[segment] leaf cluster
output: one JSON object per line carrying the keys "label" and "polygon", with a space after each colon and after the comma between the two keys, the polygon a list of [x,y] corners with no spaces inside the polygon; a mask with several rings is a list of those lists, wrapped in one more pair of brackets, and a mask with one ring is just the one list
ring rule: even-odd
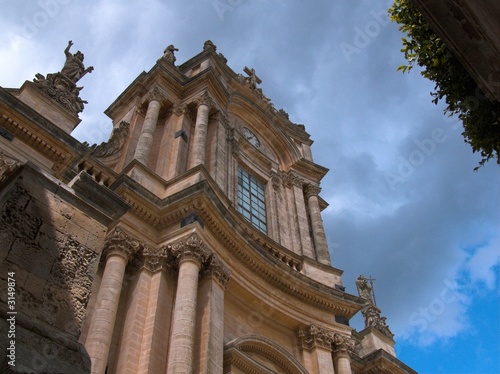
{"label": "leaf cluster", "polygon": [[397,71],[408,72],[416,65],[422,67],[421,75],[435,82],[435,91],[431,93],[433,103],[437,104],[440,100],[444,99],[447,105],[444,112],[450,116],[456,114],[462,122],[464,127],[463,135],[465,142],[470,144],[474,152],[481,152],[482,159],[475,171],[491,158],[495,158],[500,165],[500,103],[488,99],[458,60],[451,52],[441,38],[437,36],[420,12],[416,9],[411,0],[396,0],[389,10],[391,19],[399,24],[399,29],[407,36],[402,38],[403,46],[402,51],[408,63],[399,67]]}

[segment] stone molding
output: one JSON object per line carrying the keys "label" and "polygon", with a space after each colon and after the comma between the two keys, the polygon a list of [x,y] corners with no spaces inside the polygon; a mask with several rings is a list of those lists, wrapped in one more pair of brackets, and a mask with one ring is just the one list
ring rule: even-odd
{"label": "stone molding", "polygon": [[4,182],[8,177],[14,173],[21,164],[19,161],[6,155],[2,149],[0,149],[0,183]]}
{"label": "stone molding", "polygon": [[135,254],[139,252],[144,246],[143,244],[129,235],[120,227],[116,227],[108,234],[105,240],[103,255],[106,259],[113,255],[119,255],[125,258],[128,262],[133,258]]}

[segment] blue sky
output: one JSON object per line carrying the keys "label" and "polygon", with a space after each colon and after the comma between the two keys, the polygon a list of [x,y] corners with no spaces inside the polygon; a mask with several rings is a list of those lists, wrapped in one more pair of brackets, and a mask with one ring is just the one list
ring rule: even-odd
{"label": "blue sky", "polygon": [[[46,74],[60,70],[64,62],[64,49],[71,38],[75,44],[73,49],[85,52],[85,64],[96,69],[79,82],[85,86],[80,95],[89,102],[81,116],[82,122],[73,134],[79,140],[97,144],[108,139],[112,122],[102,113],[141,71],[150,69],[169,43],[177,46],[177,65],[202,51],[204,40],[210,39],[225,56],[230,67],[239,73],[247,66],[255,69],[262,82],[260,86],[277,108],[285,108],[294,123],[304,123],[314,142],[312,149],[316,162],[330,169],[322,184],[322,197],[330,203],[323,216],[334,266],[344,270],[343,280],[348,292],[356,293],[354,282],[359,274],[374,276],[377,302],[395,335],[397,356],[420,373],[499,373],[499,308],[500,220],[499,167],[492,161],[477,172],[472,171],[481,159],[462,139],[460,123],[443,115],[443,106],[431,104],[432,83],[420,77],[416,70],[406,75],[395,71],[403,62],[399,30],[386,16],[389,1],[300,0],[165,0],[95,1],[85,4],[73,0],[5,1],[1,2],[0,81],[1,87],[18,87],[37,73]],[[355,318],[351,323],[360,330],[360,318]]]}

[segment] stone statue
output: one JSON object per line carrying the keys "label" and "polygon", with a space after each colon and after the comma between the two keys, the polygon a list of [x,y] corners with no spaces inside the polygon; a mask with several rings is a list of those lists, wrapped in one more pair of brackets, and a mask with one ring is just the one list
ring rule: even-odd
{"label": "stone statue", "polygon": [[81,79],[85,74],[93,71],[95,69],[91,66],[85,69],[83,62],[84,56],[82,52],[78,51],[74,54],[70,54],[70,49],[73,44],[74,43],[70,40],[64,52],[66,56],[66,60],[61,72],[64,75],[68,78],[74,83]]}
{"label": "stone statue", "polygon": [[358,293],[360,297],[366,299],[370,304],[374,304],[374,302],[372,296],[372,286],[368,281],[363,275],[361,275],[357,278],[356,283]]}
{"label": "stone statue", "polygon": [[176,59],[174,53],[174,52],[180,50],[172,45],[168,45],[164,51],[164,55],[161,57],[164,59],[169,63],[173,65],[175,63]]}

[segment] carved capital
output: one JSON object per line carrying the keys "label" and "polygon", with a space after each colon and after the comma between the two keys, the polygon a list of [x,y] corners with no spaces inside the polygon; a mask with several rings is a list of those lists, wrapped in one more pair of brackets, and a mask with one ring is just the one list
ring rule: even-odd
{"label": "carved capital", "polygon": [[204,92],[193,100],[193,101],[198,107],[202,105],[208,106],[209,108],[214,107],[214,102],[210,95],[207,91],[204,91]]}
{"label": "carved capital", "polygon": [[175,115],[179,116],[189,114],[189,112],[188,108],[186,104],[176,104],[175,106],[174,104],[173,110],[172,110]]}
{"label": "carved capital", "polygon": [[227,283],[229,282],[231,275],[231,270],[226,267],[215,254],[212,254],[209,259],[206,265],[205,275],[211,276],[214,279],[225,289],[227,288]]}
{"label": "carved capital", "polygon": [[143,253],[144,259],[143,264],[144,268],[145,268],[152,272],[155,272],[159,270],[166,270],[171,267],[171,263],[169,254],[166,247],[164,246],[156,250],[147,245],[145,245],[143,249]]}
{"label": "carved capital", "polygon": [[319,186],[309,183],[305,186],[304,192],[307,199],[312,196],[316,196],[317,197],[321,191],[321,189]]}
{"label": "carved capital", "polygon": [[129,262],[133,257],[144,245],[124,232],[120,227],[116,227],[115,229],[108,234],[105,240],[104,249],[104,254],[106,258],[108,258],[113,255],[119,255],[123,257]]}
{"label": "carved capital", "polygon": [[287,188],[291,188],[294,186],[301,187],[302,189],[303,183],[303,179],[296,175],[295,173],[291,172],[285,173],[287,172],[283,172],[281,176],[283,182],[283,186]]}
{"label": "carved capital", "polygon": [[145,101],[148,103],[154,100],[159,102],[161,104],[166,100],[166,96],[162,90],[157,86],[154,86],[153,89],[148,92],[145,96]]}
{"label": "carved capital", "polygon": [[334,337],[334,333],[325,329],[319,327],[313,324],[312,324],[307,327],[298,329],[298,336],[301,342],[302,349],[310,350],[315,347],[319,347],[331,350]]}
{"label": "carved capital", "polygon": [[354,351],[355,343],[355,342],[352,338],[345,336],[342,335],[338,333],[335,333],[334,336],[332,346],[334,354],[341,354],[348,355]]}
{"label": "carved capital", "polygon": [[274,172],[271,172],[271,180],[273,189],[276,191],[280,188],[281,182],[280,184],[281,180],[280,175],[276,172],[272,171]]}
{"label": "carved capital", "polygon": [[173,244],[169,244],[167,248],[177,260],[179,264],[185,261],[193,261],[197,263],[201,267],[202,263],[206,262],[210,255],[210,250],[206,248],[204,243],[202,239],[195,233],[186,238],[187,239],[182,239]]}
{"label": "carved capital", "polygon": [[19,161],[6,155],[3,150],[0,149],[0,183],[4,182],[21,164]]}

